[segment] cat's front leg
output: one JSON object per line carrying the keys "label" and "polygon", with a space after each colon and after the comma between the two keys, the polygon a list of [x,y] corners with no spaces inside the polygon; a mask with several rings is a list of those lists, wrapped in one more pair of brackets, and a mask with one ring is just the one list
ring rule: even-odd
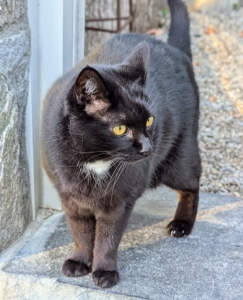
{"label": "cat's front leg", "polygon": [[95,225],[96,221],[94,216],[91,214],[79,212],[73,205],[72,209],[64,206],[65,213],[68,224],[73,238],[75,243],[75,247],[73,252],[70,258],[65,261],[62,268],[63,272],[66,276],[75,277],[86,275],[87,273],[91,272],[92,268],[93,256],[93,251],[95,235]]}
{"label": "cat's front leg", "polygon": [[196,218],[199,196],[199,192],[198,190],[194,192],[190,191],[191,192],[183,191],[178,191],[178,204],[176,212],[174,218],[167,226],[167,230],[171,236],[180,237],[191,234],[192,229]]}
{"label": "cat's front leg", "polygon": [[96,285],[103,288],[107,288],[112,286],[116,284],[119,280],[119,274],[117,270],[117,250],[132,209],[133,205],[130,205],[124,208],[122,207],[108,213],[101,212],[97,217],[96,230],[95,240],[94,255],[92,270],[93,270],[93,280]]}

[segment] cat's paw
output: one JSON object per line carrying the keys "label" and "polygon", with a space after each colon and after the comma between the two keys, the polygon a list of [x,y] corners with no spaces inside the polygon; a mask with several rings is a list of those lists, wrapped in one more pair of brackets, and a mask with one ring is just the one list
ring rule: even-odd
{"label": "cat's paw", "polygon": [[180,237],[188,235],[191,233],[193,226],[194,225],[190,223],[187,221],[177,220],[173,220],[167,225],[166,229],[169,234],[170,235],[176,237]]}
{"label": "cat's paw", "polygon": [[108,288],[113,286],[117,284],[119,280],[119,273],[116,271],[109,271],[97,270],[93,272],[93,280],[95,284],[96,285],[103,288]]}
{"label": "cat's paw", "polygon": [[70,259],[69,259],[65,261],[63,265],[62,270],[64,274],[65,275],[69,277],[78,277],[83,276],[89,273],[91,270],[87,265],[81,262]]}

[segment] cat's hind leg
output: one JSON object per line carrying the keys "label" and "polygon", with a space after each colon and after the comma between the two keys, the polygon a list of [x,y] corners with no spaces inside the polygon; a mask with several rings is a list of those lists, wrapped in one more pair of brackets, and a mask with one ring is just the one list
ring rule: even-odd
{"label": "cat's hind leg", "polygon": [[190,234],[192,230],[195,220],[197,212],[198,203],[199,197],[199,192],[197,191],[193,192],[179,191],[178,194],[178,204],[174,218],[167,226],[167,232],[171,235],[177,237],[181,237]]}
{"label": "cat's hind leg", "polygon": [[165,171],[161,173],[162,181],[163,183],[178,192],[179,199],[175,215],[173,220],[168,224],[167,229],[168,233],[173,236],[177,237],[181,237],[190,234],[192,230],[196,217],[197,213],[199,198],[199,183],[201,171],[201,165],[199,153],[198,148],[196,142],[193,144],[188,144],[184,149],[180,149],[180,155],[176,155],[173,157],[171,159],[163,169]]}

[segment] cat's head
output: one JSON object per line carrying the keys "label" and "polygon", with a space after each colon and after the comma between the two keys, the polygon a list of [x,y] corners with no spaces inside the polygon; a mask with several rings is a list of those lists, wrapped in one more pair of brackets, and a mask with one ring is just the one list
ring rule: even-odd
{"label": "cat's head", "polygon": [[149,48],[146,42],[142,42],[135,47],[131,55],[120,64],[109,66],[94,65],[85,67],[78,76],[75,83],[66,100],[65,108],[70,121],[70,132],[76,148],[83,155],[84,159],[93,162],[99,160],[117,160],[133,162],[146,157],[152,153],[153,147],[152,143],[154,126],[155,121],[150,109],[151,106],[148,97],[145,92],[146,77],[149,60]]}

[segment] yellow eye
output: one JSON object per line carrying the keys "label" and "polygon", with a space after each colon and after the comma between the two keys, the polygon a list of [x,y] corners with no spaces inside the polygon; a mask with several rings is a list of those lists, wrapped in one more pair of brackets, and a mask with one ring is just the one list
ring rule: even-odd
{"label": "yellow eye", "polygon": [[113,128],[113,133],[118,136],[119,136],[125,133],[126,129],[126,126],[124,125],[119,125],[121,126],[117,126]]}
{"label": "yellow eye", "polygon": [[146,123],[146,127],[148,127],[152,125],[153,124],[153,120],[154,120],[153,116],[152,116],[148,118]]}

